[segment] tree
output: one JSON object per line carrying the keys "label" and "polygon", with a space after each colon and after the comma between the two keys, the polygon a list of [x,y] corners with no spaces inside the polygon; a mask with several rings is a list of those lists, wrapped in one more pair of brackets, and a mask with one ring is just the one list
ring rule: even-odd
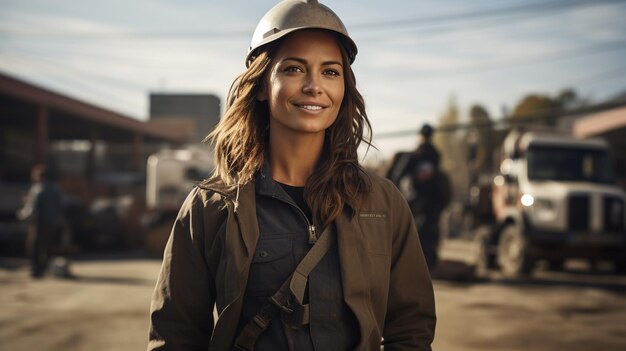
{"label": "tree", "polygon": [[474,104],[470,109],[469,115],[470,119],[470,127],[465,136],[465,142],[467,145],[467,159],[470,173],[470,183],[474,183],[478,174],[491,171],[493,167],[493,150],[497,147],[494,133],[492,121],[487,110],[482,106],[478,104]]}
{"label": "tree", "polygon": [[451,96],[448,101],[445,112],[439,118],[438,125],[433,136],[433,143],[439,150],[441,157],[440,168],[448,174],[452,182],[453,190],[453,194],[464,194],[467,186],[467,164],[465,152],[465,143],[463,138],[459,136],[459,132],[455,129],[450,130],[446,130],[446,127],[455,126],[459,124],[459,111],[455,97]]}
{"label": "tree", "polygon": [[[457,142],[455,140],[456,130],[451,131],[438,132],[433,135],[433,143],[439,148],[441,152],[447,155],[453,155],[456,151]],[[439,117],[438,126],[437,130],[439,130],[458,125],[459,121],[459,113],[455,97],[451,96],[448,101],[445,112]]]}
{"label": "tree", "polygon": [[579,97],[575,90],[568,88],[564,89],[553,97],[543,94],[529,94],[522,98],[515,107],[510,118],[512,122],[523,122],[526,120],[532,119],[531,123],[545,126],[554,127],[556,123],[557,116],[564,111],[582,106],[587,103]]}
{"label": "tree", "polygon": [[[522,99],[515,107],[512,113],[511,119],[514,121],[522,121],[529,118],[536,117],[538,113],[550,115],[560,112],[560,105],[558,101],[546,95],[534,94],[529,94]],[[546,118],[544,119],[539,119],[533,120],[533,123],[537,123],[542,125],[553,126],[554,124],[554,118]]]}

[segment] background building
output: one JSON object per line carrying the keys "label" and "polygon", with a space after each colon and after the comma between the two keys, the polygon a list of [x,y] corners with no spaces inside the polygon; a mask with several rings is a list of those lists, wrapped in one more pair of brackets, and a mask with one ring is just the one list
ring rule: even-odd
{"label": "background building", "polygon": [[150,93],[149,110],[150,123],[165,127],[169,130],[175,130],[180,133],[186,135],[186,142],[191,143],[200,143],[206,137],[209,132],[219,121],[221,108],[220,104],[220,100],[217,96],[210,94],[176,94]]}
{"label": "background building", "polygon": [[145,196],[145,169],[148,155],[164,147],[175,147],[185,140],[174,130],[144,122],[112,110],[115,106],[103,108],[85,102],[4,74],[0,74],[0,251],[16,254],[24,248],[25,224],[18,222],[15,213],[22,205],[22,198],[29,186],[31,170],[34,164],[45,163],[55,170],[60,187],[67,196],[68,207],[76,209],[71,216],[73,236],[76,242],[96,246],[105,243],[112,245],[135,244],[140,241],[138,227]]}

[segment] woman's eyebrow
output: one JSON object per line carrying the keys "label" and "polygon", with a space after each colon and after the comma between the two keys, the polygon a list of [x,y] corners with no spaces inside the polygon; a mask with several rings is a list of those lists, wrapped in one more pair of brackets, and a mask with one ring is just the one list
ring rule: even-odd
{"label": "woman's eyebrow", "polygon": [[[309,63],[308,62],[306,59],[298,57],[288,57],[283,60],[284,61],[288,61],[290,60],[298,62],[305,65]],[[325,61],[321,63],[323,66],[332,65],[336,65],[343,66],[341,62],[337,61]]]}
{"label": "woman's eyebrow", "polygon": [[343,66],[341,62],[337,61],[326,61],[321,64],[323,65],[336,65]]}

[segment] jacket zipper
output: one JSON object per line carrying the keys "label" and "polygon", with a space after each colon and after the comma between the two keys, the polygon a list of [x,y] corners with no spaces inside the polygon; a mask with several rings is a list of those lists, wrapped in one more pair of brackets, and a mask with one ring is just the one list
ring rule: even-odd
{"label": "jacket zipper", "polygon": [[302,219],[304,220],[307,227],[308,239],[309,244],[314,245],[317,240],[317,233],[315,225],[311,224],[303,210],[293,203],[280,198],[278,196],[272,195],[273,198],[285,203],[296,209],[299,213]]}

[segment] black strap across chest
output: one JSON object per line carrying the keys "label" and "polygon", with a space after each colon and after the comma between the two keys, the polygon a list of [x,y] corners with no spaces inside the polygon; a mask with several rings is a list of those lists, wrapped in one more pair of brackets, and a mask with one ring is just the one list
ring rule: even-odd
{"label": "black strap across chest", "polygon": [[288,277],[277,291],[266,301],[253,318],[245,325],[235,341],[235,346],[236,350],[250,351],[254,349],[254,345],[261,334],[268,328],[270,321],[278,315],[282,313],[283,317],[288,319],[295,325],[303,325],[308,324],[309,316],[309,304],[304,305],[303,301],[306,289],[309,274],[317,265],[325,255],[333,242],[332,237],[332,231],[329,225],[323,232],[304,258],[300,262],[293,273]]}

